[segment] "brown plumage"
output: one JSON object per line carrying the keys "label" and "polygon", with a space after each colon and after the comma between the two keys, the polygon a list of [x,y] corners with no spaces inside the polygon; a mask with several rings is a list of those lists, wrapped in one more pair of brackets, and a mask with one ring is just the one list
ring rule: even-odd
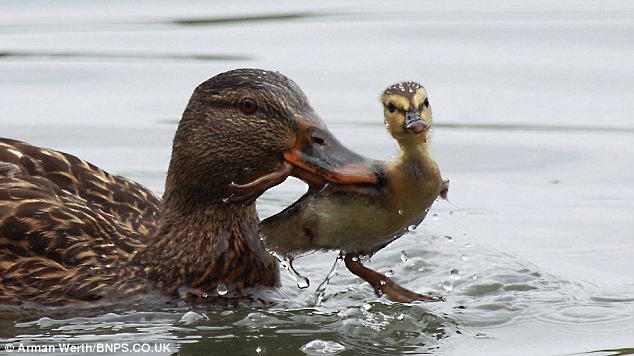
{"label": "brown plumage", "polygon": [[[357,182],[376,183],[375,173],[363,158],[341,146],[327,130],[297,85],[279,73],[244,68],[222,73],[201,84],[194,92],[184,113],[175,136],[164,196],[162,202],[141,185],[104,171],[71,155],[6,139],[0,139],[0,302],[10,304],[29,302],[48,305],[115,300],[122,297],[139,298],[150,292],[176,297],[185,295],[190,298],[217,297],[245,297],[251,287],[273,287],[279,284],[277,261],[264,250],[257,232],[258,219],[253,200],[273,183],[266,184],[242,199],[233,199],[231,183],[245,183],[264,175],[276,175],[275,185],[291,174],[310,181]],[[322,148],[323,142],[311,139],[316,132],[329,147]]]}
{"label": "brown plumage", "polygon": [[448,190],[448,183],[441,178],[440,172],[428,149],[429,131],[432,126],[431,110],[425,89],[419,83],[405,82],[390,86],[383,93],[381,97],[387,129],[400,145],[400,158],[385,162],[376,162],[385,173],[383,185],[376,186],[341,185],[331,184],[322,189],[310,191],[286,210],[262,221],[260,228],[266,246],[283,256],[291,258],[313,250],[341,250],[348,253],[371,254],[408,231],[408,226],[420,224],[436,197]]}
{"label": "brown plumage", "polygon": [[385,293],[395,301],[427,300],[437,300],[430,297],[416,294],[401,287],[382,275],[363,267],[355,256],[362,254],[372,254],[407,232],[409,226],[419,224],[425,217],[434,200],[440,195],[446,197],[449,182],[442,179],[439,170],[428,149],[429,131],[432,125],[431,110],[425,89],[419,84],[412,82],[403,82],[388,87],[381,96],[385,120],[389,132],[397,141],[401,149],[401,155],[397,160],[375,163],[386,173],[380,186],[330,184],[322,189],[310,191],[291,206],[279,213],[261,222],[260,229],[266,246],[280,255],[290,258],[315,250],[340,250],[348,254],[345,260],[347,266],[352,272],[370,282],[379,294]]}

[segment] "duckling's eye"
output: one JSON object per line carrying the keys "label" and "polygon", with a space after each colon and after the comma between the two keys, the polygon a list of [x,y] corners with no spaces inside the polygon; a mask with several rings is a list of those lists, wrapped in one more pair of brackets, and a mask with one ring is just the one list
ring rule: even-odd
{"label": "duckling's eye", "polygon": [[242,113],[248,115],[255,113],[258,107],[256,101],[250,98],[245,98],[241,100],[240,105],[239,107]]}
{"label": "duckling's eye", "polygon": [[423,106],[428,108],[429,106],[429,102],[428,98],[425,98],[424,102],[422,104]]}
{"label": "duckling's eye", "polygon": [[396,109],[396,107],[393,103],[389,103],[387,106],[387,108],[390,113],[394,113]]}

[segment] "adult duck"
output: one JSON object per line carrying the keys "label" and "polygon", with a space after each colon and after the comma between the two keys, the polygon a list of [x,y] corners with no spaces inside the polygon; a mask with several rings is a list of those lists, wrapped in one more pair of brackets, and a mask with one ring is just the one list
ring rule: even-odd
{"label": "adult duck", "polygon": [[[376,173],[365,159],[341,145],[327,129],[299,87],[292,81],[279,73],[253,69],[239,69],[220,74],[204,82],[196,88],[182,116],[175,135],[164,195],[160,201],[146,188],[122,177],[110,174],[72,155],[7,139],[0,139],[0,302],[10,304],[32,302],[44,305],[56,305],[143,296],[151,292],[173,297],[185,296],[189,298],[244,297],[255,287],[276,287],[279,283],[278,261],[265,251],[258,234],[258,218],[253,200],[266,189],[292,175],[310,182],[377,183]],[[253,181],[262,176],[268,177],[267,182],[239,199],[232,197],[231,186]]]}
{"label": "adult duck", "polygon": [[289,259],[311,251],[340,250],[346,254],[345,263],[349,270],[372,284],[378,294],[385,294],[395,301],[434,300],[438,299],[413,293],[399,286],[383,275],[368,269],[361,264],[358,255],[363,254],[371,255],[407,232],[410,226],[421,224],[432,204],[439,195],[446,198],[449,182],[442,179],[437,165],[430,154],[429,145],[432,116],[427,93],[423,86],[414,82],[403,82],[389,86],[381,95],[385,123],[390,134],[399,143],[400,155],[392,161],[374,163],[385,174],[379,186],[327,184],[323,189],[313,189],[284,211],[262,221],[260,228],[266,247]]}

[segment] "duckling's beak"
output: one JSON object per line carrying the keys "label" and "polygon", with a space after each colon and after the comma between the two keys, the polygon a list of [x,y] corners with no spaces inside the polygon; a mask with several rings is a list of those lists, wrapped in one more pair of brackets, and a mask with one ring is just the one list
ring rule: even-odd
{"label": "duckling's beak", "polygon": [[362,183],[377,184],[382,173],[375,163],[347,148],[319,121],[317,125],[302,118],[297,118],[298,126],[297,138],[294,147],[284,153],[285,160],[294,166],[291,174],[313,185],[323,185],[326,181],[339,184],[357,184]]}
{"label": "duckling's beak", "polygon": [[406,112],[403,126],[405,130],[406,130],[413,134],[418,134],[426,131],[429,127],[421,118],[419,110],[411,110]]}

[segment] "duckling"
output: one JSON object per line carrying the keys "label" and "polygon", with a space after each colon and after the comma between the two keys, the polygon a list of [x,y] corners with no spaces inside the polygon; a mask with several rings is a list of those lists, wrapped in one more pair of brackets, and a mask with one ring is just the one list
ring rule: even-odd
{"label": "duckling", "polygon": [[439,169],[429,151],[430,130],[432,126],[432,114],[426,90],[420,84],[413,82],[403,82],[389,86],[381,95],[385,121],[388,131],[400,146],[400,156],[394,161],[382,162],[376,170],[385,173],[380,186],[327,184],[322,190],[313,189],[285,210],[261,222],[260,230],[267,248],[284,257],[291,259],[311,251],[340,250],[347,253],[345,261],[350,270],[373,284],[377,292],[390,294],[396,300],[430,300],[425,296],[415,295],[390,281],[384,276],[363,267],[356,256],[360,254],[373,254],[408,231],[408,227],[417,225],[424,219],[432,204],[440,196],[446,198],[448,190],[448,181],[442,179]]}
{"label": "duckling", "polygon": [[[141,185],[103,170],[72,155],[7,139],[0,139],[0,303],[17,305],[28,302],[44,305],[60,305],[115,301],[124,298],[139,299],[149,294],[175,298],[186,297],[190,300],[209,298],[249,298],[252,289],[279,286],[278,262],[264,248],[258,234],[258,219],[254,199],[269,187],[293,175],[315,184],[330,182],[341,184],[377,184],[377,174],[367,159],[347,149],[330,133],[297,84],[280,73],[255,69],[238,69],[219,74],[204,82],[195,89],[183,114],[175,134],[164,194],[161,200]],[[259,184],[238,199],[232,195],[231,185],[251,182],[262,176],[270,178],[266,184]]]}

